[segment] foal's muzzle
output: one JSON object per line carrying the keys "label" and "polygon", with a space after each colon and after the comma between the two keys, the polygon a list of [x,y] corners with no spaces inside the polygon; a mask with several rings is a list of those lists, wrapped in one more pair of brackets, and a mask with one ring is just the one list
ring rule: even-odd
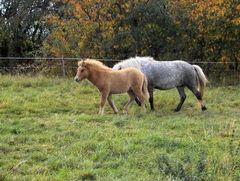
{"label": "foal's muzzle", "polygon": [[74,78],[74,79],[77,83],[78,82],[80,81],[76,75]]}

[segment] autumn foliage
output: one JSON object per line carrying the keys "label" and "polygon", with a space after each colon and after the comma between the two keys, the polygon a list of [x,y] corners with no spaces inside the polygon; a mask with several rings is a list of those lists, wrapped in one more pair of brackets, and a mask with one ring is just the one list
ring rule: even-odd
{"label": "autumn foliage", "polygon": [[[7,3],[9,0],[4,0],[2,3],[0,41],[3,48],[0,56],[22,56],[31,55],[75,57],[108,58],[122,59],[137,55],[152,56],[160,60],[175,59],[187,59],[200,61],[231,62],[240,62],[240,3],[235,0],[165,0],[161,1],[155,0],[124,0],[120,1],[114,0],[49,0],[41,1],[37,0],[31,1],[30,9],[24,9],[25,15],[36,18],[31,21],[25,21],[24,17],[18,16],[18,22],[8,12],[15,3]],[[18,37],[20,29],[21,31],[21,40],[17,44],[10,40]],[[42,3],[42,14],[38,12],[35,3]],[[28,30],[21,29],[25,23]],[[30,36],[32,32],[35,32],[34,37]],[[14,6],[21,5],[21,0],[20,2]],[[33,17],[33,12],[37,13]],[[17,25],[18,29],[14,29]],[[22,51],[14,51],[19,49]]]}

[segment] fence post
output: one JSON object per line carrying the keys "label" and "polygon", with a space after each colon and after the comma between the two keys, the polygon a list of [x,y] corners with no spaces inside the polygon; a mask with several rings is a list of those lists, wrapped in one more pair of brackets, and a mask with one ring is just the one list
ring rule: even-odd
{"label": "fence post", "polygon": [[14,70],[14,62],[15,64],[14,60],[9,59],[9,65],[10,73],[13,74]]}
{"label": "fence post", "polygon": [[66,76],[65,63],[64,57],[62,55],[62,70],[63,76],[65,79]]}

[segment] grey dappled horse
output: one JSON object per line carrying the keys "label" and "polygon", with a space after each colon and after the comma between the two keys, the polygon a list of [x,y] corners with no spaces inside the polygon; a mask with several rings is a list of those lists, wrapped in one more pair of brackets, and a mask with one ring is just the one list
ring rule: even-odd
{"label": "grey dappled horse", "polygon": [[[174,111],[178,112],[181,108],[186,98],[184,87],[188,87],[191,90],[198,100],[200,104],[203,111],[207,109],[202,100],[203,94],[204,89],[208,81],[205,75],[200,67],[196,65],[192,65],[186,62],[181,60],[169,61],[157,61],[150,57],[134,57],[136,58],[131,58],[122,61],[114,65],[113,69],[118,70],[123,69],[129,67],[134,67],[141,70],[146,76],[148,80],[148,89],[150,97],[149,100],[151,106],[151,110],[154,110],[153,99],[153,88],[163,90],[171,89],[176,87],[179,93],[180,97],[180,101]],[[139,105],[139,103],[136,97],[136,101]]]}

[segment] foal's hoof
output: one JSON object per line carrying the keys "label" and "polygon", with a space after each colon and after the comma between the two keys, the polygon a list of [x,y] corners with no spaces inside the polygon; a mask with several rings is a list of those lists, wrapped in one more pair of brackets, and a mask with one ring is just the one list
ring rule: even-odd
{"label": "foal's hoof", "polygon": [[207,109],[204,105],[202,108],[202,111],[206,111]]}
{"label": "foal's hoof", "polygon": [[128,114],[128,111],[124,110],[123,109],[123,114]]}

